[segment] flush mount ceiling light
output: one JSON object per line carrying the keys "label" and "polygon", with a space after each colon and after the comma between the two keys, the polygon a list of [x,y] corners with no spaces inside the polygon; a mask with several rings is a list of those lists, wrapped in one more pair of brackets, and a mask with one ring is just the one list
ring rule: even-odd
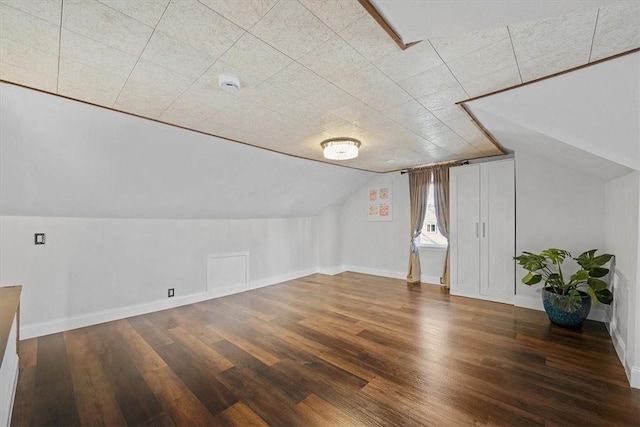
{"label": "flush mount ceiling light", "polygon": [[358,152],[361,142],[357,139],[345,137],[338,138],[331,138],[320,143],[323,150],[324,157],[331,160],[346,160],[355,158],[358,156]]}

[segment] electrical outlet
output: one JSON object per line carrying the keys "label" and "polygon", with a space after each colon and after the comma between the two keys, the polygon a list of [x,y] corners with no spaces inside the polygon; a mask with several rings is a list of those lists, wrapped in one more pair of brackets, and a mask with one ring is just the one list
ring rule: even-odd
{"label": "electrical outlet", "polygon": [[36,233],[35,235],[35,239],[34,244],[37,245],[44,245],[45,243],[45,233]]}
{"label": "electrical outlet", "polygon": [[174,292],[174,288],[169,288],[168,291],[168,297],[174,297],[175,293]]}

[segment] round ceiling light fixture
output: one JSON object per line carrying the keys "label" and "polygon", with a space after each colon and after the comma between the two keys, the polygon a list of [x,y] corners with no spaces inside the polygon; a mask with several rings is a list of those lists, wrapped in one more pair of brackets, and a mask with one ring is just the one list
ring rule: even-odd
{"label": "round ceiling light fixture", "polygon": [[240,83],[239,79],[233,76],[229,75],[219,75],[219,87],[224,90],[231,92],[235,92],[239,91]]}
{"label": "round ceiling light fixture", "polygon": [[322,141],[320,145],[323,149],[324,157],[331,160],[347,160],[355,158],[358,156],[359,147],[361,146],[361,142],[357,139],[346,137],[339,137],[337,138],[332,138]]}

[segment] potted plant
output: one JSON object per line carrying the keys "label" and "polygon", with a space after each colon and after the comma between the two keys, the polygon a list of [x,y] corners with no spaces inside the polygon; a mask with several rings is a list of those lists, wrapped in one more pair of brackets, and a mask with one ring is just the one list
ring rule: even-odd
{"label": "potted plant", "polygon": [[[587,317],[591,306],[591,299],[594,298],[595,303],[611,304],[614,295],[607,288],[607,283],[601,279],[609,273],[609,269],[604,267],[614,255],[609,254],[595,255],[596,249],[588,250],[574,259],[567,250],[549,248],[537,254],[525,252],[513,258],[528,272],[522,279],[523,283],[530,286],[538,284],[544,280],[542,296],[543,304],[551,322],[564,327],[579,328]],[[567,258],[572,258],[581,268],[567,279],[562,270],[562,265]]]}

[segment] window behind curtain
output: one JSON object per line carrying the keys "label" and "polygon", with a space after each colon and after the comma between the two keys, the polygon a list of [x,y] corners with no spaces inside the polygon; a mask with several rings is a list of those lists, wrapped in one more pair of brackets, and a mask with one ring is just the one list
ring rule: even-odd
{"label": "window behind curtain", "polygon": [[447,247],[447,240],[440,234],[437,223],[435,208],[433,178],[432,177],[428,187],[427,208],[421,235],[419,241],[419,246],[443,247]]}

